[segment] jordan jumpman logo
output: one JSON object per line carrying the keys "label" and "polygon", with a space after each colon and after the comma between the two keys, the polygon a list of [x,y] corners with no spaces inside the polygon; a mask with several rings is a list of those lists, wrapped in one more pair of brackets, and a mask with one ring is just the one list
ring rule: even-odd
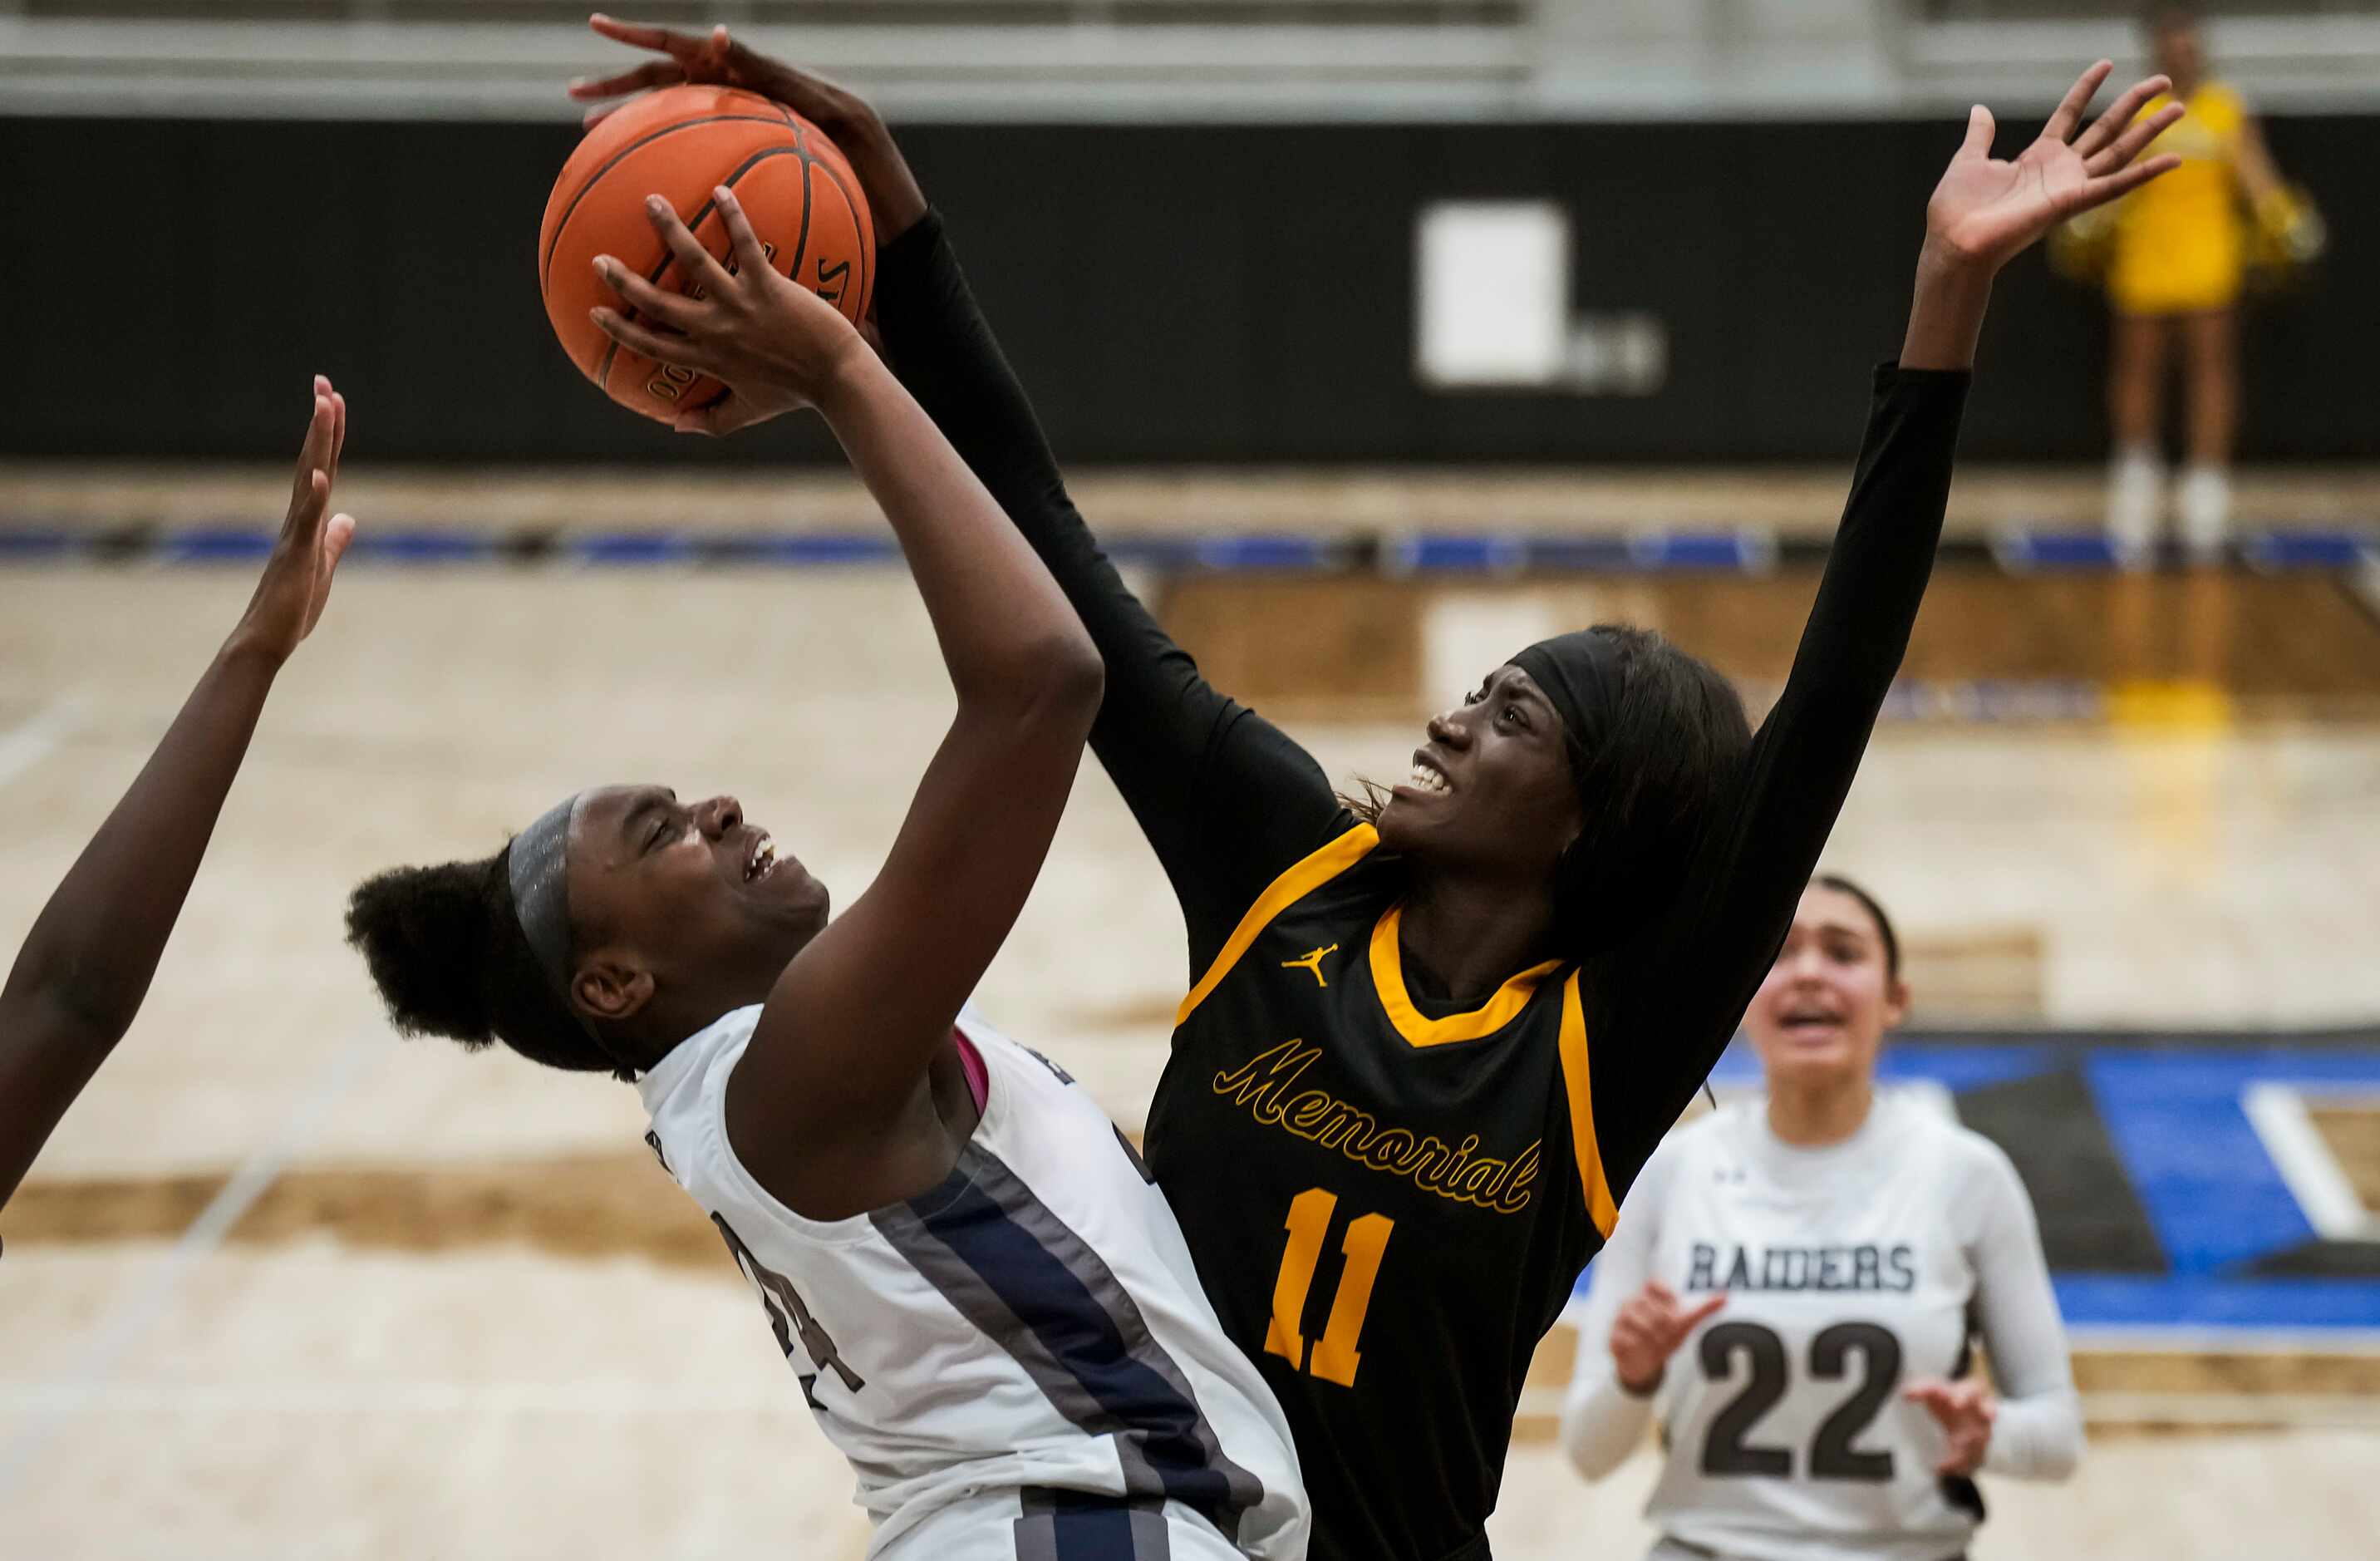
{"label": "jordan jumpman logo", "polygon": [[1328,982],[1320,969],[1320,961],[1327,956],[1337,951],[1339,946],[1335,944],[1316,949],[1302,957],[1282,962],[1282,969],[1305,969],[1315,975],[1318,985],[1327,987]]}

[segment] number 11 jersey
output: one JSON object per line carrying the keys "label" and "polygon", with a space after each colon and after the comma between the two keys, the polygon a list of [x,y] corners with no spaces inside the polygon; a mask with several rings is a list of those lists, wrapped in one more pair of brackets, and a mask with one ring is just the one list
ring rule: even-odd
{"label": "number 11 jersey", "polygon": [[1408,992],[1398,942],[1402,871],[1378,859],[1377,832],[1358,823],[1284,872],[1257,897],[1178,1010],[1172,1056],[1150,1109],[1147,1145],[1227,1334],[1260,1365],[1293,1431],[1315,1513],[1313,1561],[1428,1561],[1480,1555],[1529,1360],[1614,1219],[1614,1201],[1596,1143],[1585,1027],[1575,970],[1550,963],[1517,973],[1483,1004],[1459,1011]]}

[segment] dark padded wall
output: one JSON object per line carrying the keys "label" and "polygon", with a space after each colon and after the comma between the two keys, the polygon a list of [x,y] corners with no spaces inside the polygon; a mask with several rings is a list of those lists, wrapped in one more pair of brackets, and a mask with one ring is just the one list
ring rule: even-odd
{"label": "dark padded wall", "polygon": [[[1065,457],[1076,461],[1529,461],[1846,457],[1860,423],[1865,365],[1896,348],[1927,190],[1960,134],[1956,123],[1248,127],[927,126],[904,136]],[[281,457],[296,441],[307,372],[321,366],[354,394],[358,445],[377,457],[438,459],[760,459],[824,453],[817,430],[792,427],[699,447],[614,409],[572,372],[550,335],[533,286],[534,234],[549,185],[574,139],[566,125],[0,120],[0,196],[12,221],[5,273],[15,351],[0,405],[0,454]],[[1575,213],[1578,307],[1658,312],[1670,333],[1670,380],[1650,398],[1431,394],[1412,375],[1413,218],[1428,200],[1481,195],[1558,196]],[[2334,257],[2310,290],[2256,309],[2247,339],[2249,457],[2367,457],[2374,454],[2380,314],[2365,279],[2380,268],[2380,203],[2364,198],[2380,118],[2274,120],[2268,134],[2285,168],[2325,198]],[[2098,386],[2106,328],[2095,299],[2054,280],[2032,255],[2003,279],[1965,448],[1984,458],[2091,458],[2104,449]]]}

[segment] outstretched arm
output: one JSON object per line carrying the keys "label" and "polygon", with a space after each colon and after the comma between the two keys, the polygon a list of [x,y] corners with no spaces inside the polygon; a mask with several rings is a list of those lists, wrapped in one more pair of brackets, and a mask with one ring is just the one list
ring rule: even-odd
{"label": "outstretched arm", "polygon": [[327,379],[316,378],[312,413],[283,531],[245,614],[198,683],[155,751],[38,916],[0,994],[0,1204],[6,1203],[58,1121],[128,1029],[146,994],[277,672],[319,619],[337,562],[353,534],[353,518],[326,513],[346,431],[346,403]]}
{"label": "outstretched arm", "polygon": [[732,189],[713,191],[737,267],[732,274],[657,201],[652,218],[698,298],[666,293],[606,257],[597,266],[640,318],[598,310],[597,323],[629,349],[720,379],[751,400],[817,407],[889,520],[917,581],[958,698],[958,712],[919,786],[892,851],[869,889],[796,956],[778,979],[727,1092],[728,1125],[740,1157],[779,1196],[807,1211],[863,1209],[917,1189],[897,1149],[955,1018],[1019,915],[1058,826],[1102,689],[1099,654],[1050,576],[908,394],[834,309],[773,270]]}
{"label": "outstretched arm", "polygon": [[[773,97],[820,126],[846,155],[862,184],[880,238],[875,311],[885,352],[907,386],[1049,567],[1099,647],[1107,670],[1106,697],[1090,742],[1164,865],[1189,922],[1193,972],[1206,965],[1250,903],[1279,872],[1351,823],[1318,764],[1277,727],[1216,690],[1122,580],[1074,505],[1031,405],[976,302],[947,238],[884,123],[860,97],[737,44],[722,27],[704,36],[598,18],[594,30],[609,39],[652,51],[656,57],[621,75],[573,83],[572,96],[599,104],[622,93],[687,80],[733,84]],[[773,414],[771,408],[738,398],[681,421],[698,432],[723,432]]]}
{"label": "outstretched arm", "polygon": [[1841,525],[1784,692],[1755,738],[1751,752],[1670,908],[1656,927],[1609,962],[1593,986],[1601,1010],[1594,1059],[1598,1134],[1615,1186],[1624,1187],[1717,1062],[1773,957],[1848,792],[1880,705],[1900,665],[1929,574],[1945,512],[1959,426],[1980,330],[1997,272],[2057,222],[2119,197],[2177,164],[2171,156],[2134,161],[2180,108],[2133,123],[2138,108],[2166,86],[2161,77],[2137,83],[2102,117],[2070,142],[2109,66],[2104,61],[2082,75],[2034,144],[2012,163],[1992,159],[1993,118],[1982,106],[1930,200],[1912,310],[1899,363],[1878,370],[1869,422]]}

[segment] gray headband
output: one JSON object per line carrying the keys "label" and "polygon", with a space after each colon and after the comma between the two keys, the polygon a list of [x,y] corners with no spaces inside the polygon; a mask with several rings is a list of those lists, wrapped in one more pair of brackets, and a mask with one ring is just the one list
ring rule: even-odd
{"label": "gray headband", "polygon": [[567,896],[566,855],[569,834],[586,793],[582,792],[562,800],[513,837],[508,853],[509,882],[518,924],[552,992],[568,1008],[572,953]]}

